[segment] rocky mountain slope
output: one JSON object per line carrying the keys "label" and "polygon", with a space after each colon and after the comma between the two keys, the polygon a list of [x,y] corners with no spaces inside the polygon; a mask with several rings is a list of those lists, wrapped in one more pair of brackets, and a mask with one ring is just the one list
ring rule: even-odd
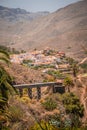
{"label": "rocky mountain slope", "polygon": [[[67,54],[77,56],[75,57],[81,58],[79,57],[84,57],[83,52],[84,54],[84,50],[82,49],[82,45],[83,46],[87,47],[87,0],[84,0],[70,5],[59,10],[46,16],[40,17],[38,19],[34,19],[32,22],[29,20],[28,19],[24,20],[23,19],[14,23],[15,22],[11,22],[3,21],[3,18],[0,19],[0,43],[13,47],[17,49],[23,49],[27,50],[34,49],[34,48],[41,49],[45,47],[49,47],[57,49],[63,51],[67,52]],[[22,12],[25,13],[25,11]]]}
{"label": "rocky mountain slope", "polygon": [[50,13],[46,11],[47,12],[35,12],[37,13],[27,12],[26,10],[18,8],[9,8],[1,6],[0,7],[0,21],[2,19],[3,21],[3,19],[9,22],[14,22],[19,21],[17,22],[25,20],[31,21],[42,16],[44,16]]}

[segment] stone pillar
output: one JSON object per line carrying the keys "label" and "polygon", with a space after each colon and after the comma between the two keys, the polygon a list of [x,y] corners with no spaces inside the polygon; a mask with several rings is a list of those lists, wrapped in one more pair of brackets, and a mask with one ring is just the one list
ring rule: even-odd
{"label": "stone pillar", "polygon": [[53,91],[51,92],[56,93],[55,84],[53,87],[52,85],[52,89]]}
{"label": "stone pillar", "polygon": [[19,88],[19,93],[20,97],[23,97],[23,89],[21,88]]}
{"label": "stone pillar", "polygon": [[41,87],[37,87],[37,100],[41,99]]}
{"label": "stone pillar", "polygon": [[31,100],[32,98],[32,88],[28,88],[28,95]]}

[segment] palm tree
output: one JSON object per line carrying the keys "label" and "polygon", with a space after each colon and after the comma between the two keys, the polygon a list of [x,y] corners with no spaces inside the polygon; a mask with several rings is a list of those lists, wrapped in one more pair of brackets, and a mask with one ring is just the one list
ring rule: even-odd
{"label": "palm tree", "polygon": [[73,79],[72,81],[71,77],[66,77],[64,80],[64,84],[67,88],[68,92],[70,92],[70,88],[73,84]]}
{"label": "palm tree", "polygon": [[9,65],[10,61],[10,59],[9,54],[5,51],[0,49],[0,108],[4,109],[2,108],[7,104],[9,93],[9,91],[12,95],[13,88],[14,89],[11,84],[12,80],[12,77],[8,74],[10,73],[7,73],[6,69],[5,71],[4,65]]}
{"label": "palm tree", "polygon": [[75,62],[72,66],[73,74],[74,77],[76,77],[79,70],[79,67]]}
{"label": "palm tree", "polygon": [[[0,49],[0,64],[2,64],[4,63],[8,65],[10,62],[10,57],[8,53],[4,50]],[[0,65],[0,66],[1,66],[2,65]]]}
{"label": "palm tree", "polygon": [[8,101],[9,93],[9,91],[11,95],[13,92],[13,88],[15,90],[11,84],[12,82],[12,78],[9,74],[5,69],[5,65],[9,65],[10,63],[10,59],[9,54],[5,51],[1,49],[0,50],[0,128],[1,130],[4,126],[4,122],[7,122],[7,119],[5,113],[4,115],[7,105],[8,105]]}

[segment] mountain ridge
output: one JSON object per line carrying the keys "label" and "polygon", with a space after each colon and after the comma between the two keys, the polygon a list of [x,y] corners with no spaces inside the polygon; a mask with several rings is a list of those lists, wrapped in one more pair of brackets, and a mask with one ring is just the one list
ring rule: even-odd
{"label": "mountain ridge", "polygon": [[13,21],[11,22],[16,21],[28,20],[31,21],[42,16],[44,16],[50,13],[46,11],[33,13],[34,12],[29,12],[23,9],[17,8],[11,8],[0,6],[0,18],[2,18],[8,20],[9,22]]}
{"label": "mountain ridge", "polygon": [[[3,25],[1,20],[0,22],[1,24],[0,29],[2,32],[0,37],[3,44],[13,47],[17,49],[21,49],[30,50],[35,48],[38,49],[43,49],[44,47],[48,47],[56,49],[63,51],[65,51],[67,54],[76,56],[76,54],[78,58],[80,57],[84,57],[84,50],[82,49],[82,45],[83,46],[87,47],[87,6],[87,1],[85,0],[84,1],[80,1],[58,10],[45,16],[34,19],[32,22],[28,20],[23,21],[23,20],[20,22],[16,22],[16,24],[9,24],[9,22],[4,21]],[[7,35],[4,39],[4,34],[8,34]],[[8,28],[6,27],[9,26]],[[4,29],[6,28],[7,30]]]}

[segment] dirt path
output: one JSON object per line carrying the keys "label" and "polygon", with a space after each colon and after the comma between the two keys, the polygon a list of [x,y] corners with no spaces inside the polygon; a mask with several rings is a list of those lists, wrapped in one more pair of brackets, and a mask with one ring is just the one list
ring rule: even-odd
{"label": "dirt path", "polygon": [[87,57],[83,59],[79,64],[83,64],[87,59]]}

